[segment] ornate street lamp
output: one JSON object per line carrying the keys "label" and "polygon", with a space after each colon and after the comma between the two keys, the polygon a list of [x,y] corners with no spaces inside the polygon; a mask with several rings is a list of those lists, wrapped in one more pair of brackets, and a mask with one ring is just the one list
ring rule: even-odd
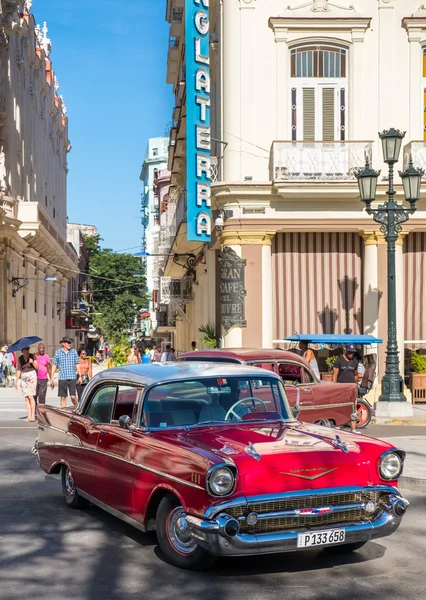
{"label": "ornate street lamp", "polygon": [[374,209],[370,207],[375,198],[377,181],[380,173],[371,169],[367,159],[365,168],[356,171],[361,199],[366,205],[367,214],[372,214],[374,221],[380,225],[380,229],[386,239],[388,256],[388,335],[386,355],[386,367],[385,374],[382,380],[382,393],[378,401],[393,402],[405,402],[406,398],[403,392],[403,379],[400,374],[399,367],[397,336],[396,303],[396,266],[395,262],[396,242],[402,229],[401,224],[409,220],[410,215],[416,211],[416,203],[420,197],[421,179],[425,171],[414,168],[411,156],[409,166],[406,171],[400,172],[406,201],[409,202],[410,208],[405,208],[403,204],[395,201],[394,176],[394,164],[398,162],[402,143],[405,133],[392,128],[379,134],[382,143],[384,159],[389,168],[388,188],[386,192],[388,200]]}

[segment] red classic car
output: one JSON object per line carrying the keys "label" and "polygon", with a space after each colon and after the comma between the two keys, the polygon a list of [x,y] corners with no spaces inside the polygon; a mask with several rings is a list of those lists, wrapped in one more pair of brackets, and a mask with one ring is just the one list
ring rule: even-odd
{"label": "red classic car", "polygon": [[216,555],[229,556],[302,550],[313,547],[336,548],[339,552],[356,550],[371,540],[392,534],[398,527],[408,504],[396,487],[403,465],[404,453],[387,443],[357,434],[336,432],[328,428],[301,423],[293,416],[280,377],[270,371],[238,365],[183,362],[122,367],[101,372],[89,383],[77,408],[38,407],[39,436],[34,449],[43,470],[49,474],[61,474],[64,499],[71,508],[81,508],[92,502],[143,531],[155,529],[161,550],[168,561],[182,568],[201,569],[212,563]]}
{"label": "red classic car", "polygon": [[301,411],[300,419],[305,422],[328,426],[344,426],[350,424],[351,418],[355,419],[357,398],[357,388],[356,384],[331,383],[317,380],[308,363],[295,353],[276,349],[219,349],[184,353],[179,357],[179,361],[206,361],[236,363],[257,366],[277,373],[284,383],[289,401],[292,408],[299,402]]}

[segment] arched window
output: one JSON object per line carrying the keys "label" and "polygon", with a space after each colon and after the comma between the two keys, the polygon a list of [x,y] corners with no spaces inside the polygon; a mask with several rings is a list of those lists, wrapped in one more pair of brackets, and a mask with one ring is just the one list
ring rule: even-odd
{"label": "arched window", "polygon": [[346,49],[332,44],[306,44],[290,49],[291,95],[291,139],[295,141],[345,141],[347,126],[347,60],[348,54]]}

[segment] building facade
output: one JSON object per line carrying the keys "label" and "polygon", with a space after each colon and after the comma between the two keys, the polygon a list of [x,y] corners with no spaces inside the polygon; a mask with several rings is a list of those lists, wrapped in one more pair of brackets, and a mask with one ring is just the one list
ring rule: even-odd
{"label": "building facade", "polygon": [[68,280],[75,275],[77,267],[77,255],[67,242],[66,214],[67,155],[71,148],[68,136],[68,123],[64,101],[58,93],[59,86],[50,59],[51,45],[46,24],[40,29],[31,13],[32,1],[17,2],[1,0],[0,7],[0,327],[0,343],[9,343],[27,335],[37,335],[44,339],[49,353],[57,345],[65,329],[65,313],[58,309],[65,300]]}
{"label": "building facade", "polygon": [[[385,237],[361,204],[354,170],[365,165],[366,158],[381,172],[377,198],[385,201],[387,167],[383,163],[378,131],[395,127],[406,132],[399,168],[406,167],[411,154],[416,167],[426,167],[426,9],[416,0],[287,0],[228,0],[192,1],[169,0],[167,16],[170,26],[167,82],[172,84],[176,100],[169,156],[173,182],[186,189],[185,165],[195,157],[186,153],[187,102],[196,92],[206,97],[207,87],[211,126],[211,240],[204,244],[188,240],[186,220],[181,221],[172,245],[173,251],[194,253],[197,257],[196,276],[190,300],[183,308],[191,323],[177,323],[177,350],[186,350],[203,322],[214,326],[225,347],[271,347],[274,341],[298,333],[368,333],[387,339],[387,266]],[[426,319],[421,308],[426,289],[426,185],[416,212],[404,226],[397,245],[398,333],[399,349],[423,346],[426,339]],[[185,8],[194,5],[205,14],[198,17],[197,34],[202,40],[208,22],[209,58],[200,49],[200,42],[185,40]],[[207,71],[195,85],[186,78],[187,48],[194,52],[198,68]],[[385,345],[379,347],[379,376],[384,374]],[[169,259],[165,273],[177,277],[179,272]],[[398,199],[402,197],[401,181],[397,176]],[[244,288],[244,296],[233,293]]]}

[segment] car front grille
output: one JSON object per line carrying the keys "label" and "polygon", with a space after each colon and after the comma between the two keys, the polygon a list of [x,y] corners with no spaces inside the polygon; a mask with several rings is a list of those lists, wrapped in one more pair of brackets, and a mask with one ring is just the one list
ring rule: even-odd
{"label": "car front grille", "polygon": [[[335,526],[357,522],[370,522],[375,520],[381,512],[389,494],[377,491],[362,491],[357,492],[285,498],[259,502],[251,502],[247,504],[228,508],[226,512],[239,520],[241,533],[261,533],[287,530],[317,528],[323,526]],[[311,515],[285,515],[280,514],[276,516],[272,513],[281,513],[285,511],[294,511],[306,509],[318,509],[326,507],[332,508],[337,506],[342,508],[339,512]],[[248,525],[243,518],[250,513],[257,513],[259,519],[255,525]],[[377,503],[377,509],[373,512],[367,512],[364,507],[358,504],[366,504],[370,499]],[[266,518],[261,518],[266,512],[270,516]]]}

